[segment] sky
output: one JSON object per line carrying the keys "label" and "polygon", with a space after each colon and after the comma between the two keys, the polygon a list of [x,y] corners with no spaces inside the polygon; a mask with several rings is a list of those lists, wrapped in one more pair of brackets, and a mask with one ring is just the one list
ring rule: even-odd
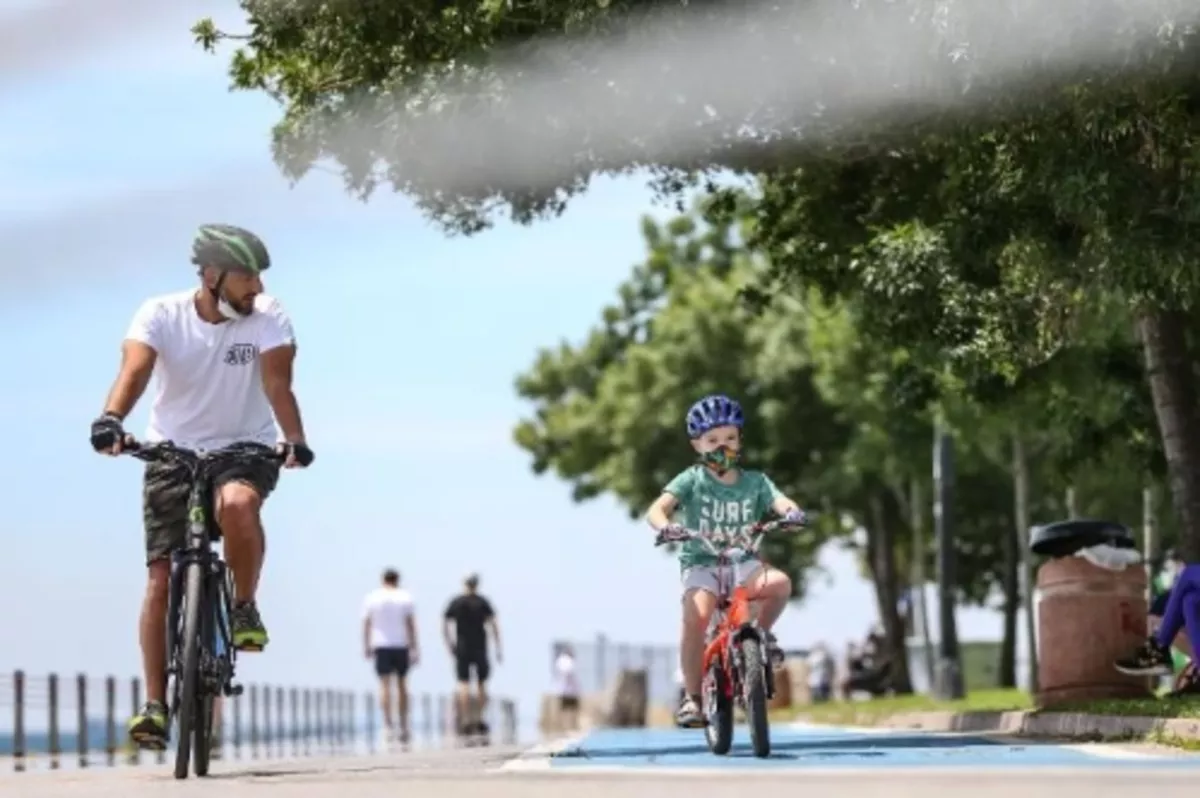
{"label": "sky", "polygon": [[[565,483],[534,475],[510,433],[524,411],[512,383],[542,347],[581,339],[643,251],[640,215],[670,216],[672,209],[654,204],[642,178],[600,181],[561,218],[526,228],[504,223],[473,238],[447,238],[399,196],[382,193],[366,205],[344,195],[337,177],[317,172],[291,189],[270,161],[267,134],[279,111],[266,96],[228,93],[224,61],[194,48],[187,30],[196,4],[184,5],[15,74],[0,64],[0,271],[0,347],[6,367],[0,403],[8,438],[0,473],[7,499],[0,573],[0,670],[131,675],[140,670],[135,626],[145,579],[138,461],[100,459],[88,447],[88,428],[115,376],[121,339],[134,309],[150,295],[189,288],[194,282],[187,251],[195,224],[220,220],[258,230],[274,254],[267,287],[291,311],[300,344],[295,387],[317,459],[311,470],[287,472],[265,510],[269,547],[259,602],[273,639],[267,652],[240,660],[242,678],[250,682],[370,688],[374,679],[361,651],[359,606],[385,566],[396,566],[417,601],[424,662],[412,673],[413,691],[442,693],[452,688],[451,664],[440,640],[440,614],[468,572],[477,571],[499,614],[506,660],[495,672],[493,692],[515,696],[528,716],[549,684],[549,649],[552,639],[594,640],[597,634],[640,644],[674,645],[679,613],[677,565],[651,547],[651,533],[610,500],[573,504]],[[777,631],[787,647],[861,638],[875,618],[873,593],[848,552],[827,548],[811,595],[786,613]],[[960,609],[959,634],[968,641],[999,638],[1000,616],[990,610]],[[0,3],[0,39],[9,16],[44,4],[31,0]],[[221,0],[217,19],[237,21],[236,6]],[[128,426],[143,431],[149,393]]]}

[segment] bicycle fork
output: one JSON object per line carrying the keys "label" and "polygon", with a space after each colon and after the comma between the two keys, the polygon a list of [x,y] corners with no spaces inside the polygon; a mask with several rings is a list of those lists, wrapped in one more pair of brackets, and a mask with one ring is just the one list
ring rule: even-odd
{"label": "bicycle fork", "polygon": [[[752,668],[761,668],[764,673],[767,700],[773,698],[775,693],[773,664],[767,650],[767,637],[756,621],[748,621],[737,630],[734,636],[732,649],[734,663],[738,676],[738,689],[745,681],[744,674],[748,673]],[[746,639],[755,639],[758,643],[758,654],[757,661],[751,662],[746,660],[740,643]]]}

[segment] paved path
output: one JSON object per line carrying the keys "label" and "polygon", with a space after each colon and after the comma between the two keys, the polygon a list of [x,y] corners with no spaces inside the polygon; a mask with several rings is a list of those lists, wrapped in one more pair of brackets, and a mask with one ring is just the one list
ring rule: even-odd
{"label": "paved path", "polygon": [[1200,778],[1200,756],[1149,746],[1060,745],[967,735],[795,727],[773,728],[774,754],[767,760],[756,760],[746,748],[744,729],[739,729],[734,751],[727,757],[712,757],[698,733],[668,730],[600,731],[560,748],[565,755],[548,757],[545,750],[491,748],[332,759],[306,759],[258,764],[230,762],[215,765],[212,779],[175,782],[167,768],[151,767],[82,772],[9,774],[0,777],[0,794],[32,798],[139,798],[166,795],[219,795],[223,798],[451,798],[561,798],[566,792],[573,798],[661,798],[665,790],[685,789],[692,798],[743,798],[762,790],[839,798],[927,798],[931,795],[957,793],[976,798],[1185,798],[1194,798]]}

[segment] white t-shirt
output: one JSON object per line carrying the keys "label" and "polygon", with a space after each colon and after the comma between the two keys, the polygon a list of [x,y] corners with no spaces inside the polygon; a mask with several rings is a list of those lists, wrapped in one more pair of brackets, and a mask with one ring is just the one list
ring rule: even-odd
{"label": "white t-shirt", "polygon": [[561,653],[555,661],[555,682],[558,695],[569,697],[579,697],[579,689],[575,658],[567,653]]}
{"label": "white t-shirt", "polygon": [[409,592],[403,589],[382,586],[369,593],[364,602],[363,613],[364,620],[369,620],[371,625],[370,646],[374,649],[393,649],[408,648],[410,644],[407,625],[408,620],[414,614],[414,602]]}
{"label": "white t-shirt", "polygon": [[125,339],[143,342],[156,350],[157,391],[152,404],[146,438],[147,442],[171,441],[180,446],[203,452],[218,449],[240,441],[273,445],[280,439],[274,416],[263,389],[259,356],[265,351],[296,343],[292,323],[276,299],[260,294],[254,301],[255,312],[245,318],[214,325],[201,319],[195,308],[195,290],[191,290],[148,299],[136,312]]}

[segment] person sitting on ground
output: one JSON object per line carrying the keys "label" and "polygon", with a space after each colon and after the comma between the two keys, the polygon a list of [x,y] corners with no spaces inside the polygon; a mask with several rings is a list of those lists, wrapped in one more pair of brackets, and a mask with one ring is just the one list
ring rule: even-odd
{"label": "person sitting on ground", "polygon": [[[1114,664],[1119,672],[1137,676],[1170,676],[1175,670],[1170,648],[1185,630],[1188,656],[1200,648],[1200,564],[1188,564],[1181,571],[1169,590],[1159,598],[1151,609],[1151,626],[1157,628],[1146,641],[1127,656],[1117,660]],[[1193,660],[1183,670],[1176,681],[1172,696],[1200,694],[1200,675]],[[1161,612],[1161,622],[1155,623],[1156,612]]]}
{"label": "person sitting on ground", "polygon": [[874,697],[882,696],[891,690],[891,663],[884,646],[884,639],[878,630],[872,630],[869,634],[856,663],[858,667],[852,668],[839,691],[847,701],[856,692],[864,692]]}

